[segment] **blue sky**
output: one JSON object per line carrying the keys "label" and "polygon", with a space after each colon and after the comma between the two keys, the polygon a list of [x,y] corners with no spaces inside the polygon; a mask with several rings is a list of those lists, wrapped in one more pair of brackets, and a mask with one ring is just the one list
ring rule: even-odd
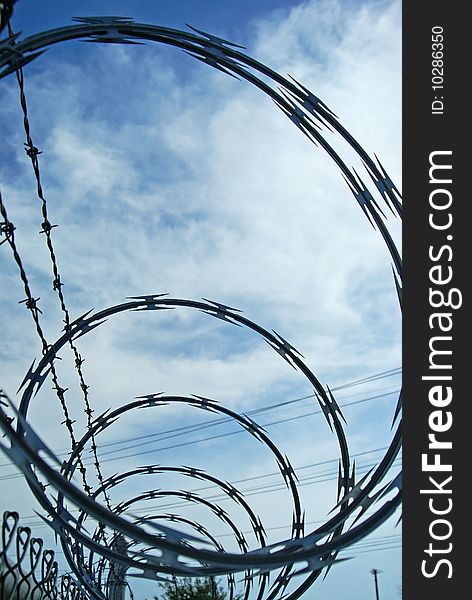
{"label": "blue sky", "polygon": [[[132,47],[69,42],[52,48],[24,70],[33,138],[41,150],[40,167],[52,222],[60,224],[53,232],[68,307],[73,317],[122,302],[127,296],[165,292],[189,299],[209,298],[242,309],[248,318],[277,331],[297,347],[320,380],[331,388],[400,366],[400,321],[388,256],[380,237],[369,225],[330,159],[301,135],[268,98],[249,86],[208,68],[175,49],[154,44]],[[399,2],[287,1],[115,2],[18,1],[12,26],[25,35],[71,23],[72,16],[123,15],[144,22],[185,29],[185,22],[245,46],[248,54],[284,74],[289,73],[324,100],[371,155],[375,152],[400,188],[401,16]],[[311,394],[308,384],[256,336],[189,310],[154,313],[116,316],[80,341],[96,413],[145,393],[197,394],[217,399],[237,411],[249,411]],[[41,217],[30,166],[25,155],[16,81],[11,77],[0,81],[0,179],[3,198],[13,222],[35,297],[41,296],[42,322],[49,341],[59,338],[63,319],[51,290],[50,267],[43,236],[38,236]],[[337,484],[330,474],[338,454],[336,442],[310,399],[262,413],[258,419],[269,426],[270,434],[306,480],[300,490],[310,523],[322,520],[333,504]],[[230,481],[260,477],[259,486],[275,471],[274,460],[241,433],[161,451],[154,449],[191,441],[195,432],[139,448],[149,454],[104,462],[106,474],[141,464],[162,463],[189,464],[190,460]],[[365,599],[374,594],[370,568],[380,568],[382,598],[399,598],[400,556],[394,520],[373,535],[389,550],[371,544],[352,551],[353,560],[335,566],[324,582],[315,584],[305,597]],[[345,408],[350,449],[363,466],[379,460],[388,441],[399,378],[394,376],[337,391],[338,403],[362,402]],[[40,346],[24,306],[16,304],[24,295],[6,244],[0,246],[2,333],[0,384],[12,397]],[[120,421],[103,435],[102,445],[206,421],[208,414],[168,407],[151,420],[143,411]],[[31,406],[31,421],[58,452],[68,448],[56,400],[46,384]],[[242,483],[275,540],[291,517],[286,493]],[[33,517],[31,493],[15,478],[2,495],[2,510],[16,505],[45,538],[48,534]],[[85,422],[71,359],[64,354],[60,367],[78,432]],[[327,132],[327,137],[356,169],[360,162],[345,145]],[[202,438],[234,431],[235,425],[221,424],[199,432]],[[219,536],[227,535],[219,522],[211,522]],[[2,466],[0,476],[14,475],[14,468]],[[392,230],[399,238],[399,224],[390,219]],[[184,484],[169,477],[168,486]]]}
{"label": "blue sky", "polygon": [[[266,18],[268,14],[279,16],[286,16],[292,7],[298,7],[301,3],[294,0],[260,0],[256,3],[249,0],[240,0],[236,2],[216,2],[212,0],[180,0],[176,2],[172,0],[140,0],[134,3],[127,0],[100,0],[99,6],[95,0],[85,0],[81,2],[53,0],[47,0],[47,10],[40,10],[27,0],[18,0],[15,10],[15,18],[17,23],[21,24],[22,31],[27,35],[37,32],[39,23],[47,22],[49,28],[60,27],[74,16],[105,15],[132,16],[138,22],[158,23],[170,27],[181,28],[186,22],[196,27],[209,27],[208,31],[216,35],[238,32],[246,38],[257,20]],[[350,2],[351,7],[360,3]],[[236,40],[233,34],[231,41]]]}

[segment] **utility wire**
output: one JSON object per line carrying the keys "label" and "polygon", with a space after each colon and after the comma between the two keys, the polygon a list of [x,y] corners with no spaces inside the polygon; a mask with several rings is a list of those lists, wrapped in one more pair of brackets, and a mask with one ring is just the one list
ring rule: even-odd
{"label": "utility wire", "polygon": [[[215,440],[243,433],[247,430],[239,429],[237,430],[207,437],[162,447],[150,449],[111,458],[102,458],[101,463],[113,461],[117,461],[162,451],[174,449],[196,444]],[[265,428],[290,422],[311,416],[322,414],[322,409],[303,414],[267,423],[260,425]],[[340,404],[341,409],[389,396],[399,391],[394,389],[394,391],[369,397],[348,403]],[[126,447],[106,452],[101,452],[102,457],[121,452],[130,448]],[[0,477],[0,481],[10,480],[23,475],[19,474],[13,474]],[[168,436],[161,440],[170,439],[183,434],[177,433]],[[83,464],[87,465],[91,463],[92,459],[88,461],[84,459]],[[11,466],[7,463],[0,467]],[[145,444],[138,444],[137,447]]]}
{"label": "utility wire", "polygon": [[[135,441],[140,440],[147,440],[157,437],[165,436],[174,437],[170,434],[174,434],[182,435],[194,431],[196,431],[234,421],[229,417],[225,417],[219,419],[207,420],[201,423],[173,428],[159,432],[155,432],[141,436],[137,436],[100,444],[100,449]],[[376,381],[396,375],[401,374],[401,368],[395,368],[375,374],[365,378],[349,382],[332,388],[332,392],[364,384],[372,381]],[[246,415],[251,416],[303,401],[307,399],[315,398],[317,394],[310,394],[308,395],[262,407],[245,412]],[[64,451],[57,454],[58,457],[64,457],[68,455],[68,451]],[[11,463],[2,463],[0,468],[11,466]],[[122,448],[123,450],[135,447],[133,446]],[[344,404],[341,406],[348,406],[351,404]],[[392,394],[398,392],[396,389]],[[321,412],[317,410],[316,414]],[[166,437],[162,439],[170,439]]]}
{"label": "utility wire", "polygon": [[[304,487],[336,480],[338,475],[337,470],[335,469],[330,472],[306,477],[300,479],[297,487]],[[259,496],[276,491],[286,491],[286,486],[282,481],[274,484],[254,487],[242,491],[244,497]],[[136,508],[132,511],[136,514],[147,513],[152,509],[165,510],[184,507],[193,506],[187,502],[178,501],[165,504],[159,504],[147,505],[142,508]],[[369,471],[377,463],[368,463],[357,466],[357,474],[361,475]],[[212,501],[227,501],[231,499],[226,495],[202,496],[202,499]],[[217,487],[218,486],[206,486],[190,490],[191,493],[195,493]],[[352,456],[355,457],[369,453],[373,453],[384,449],[372,450],[374,451],[360,453]],[[35,522],[36,517],[31,515],[21,520],[26,523],[26,519],[32,519],[31,523]],[[393,468],[400,465],[400,459],[396,459],[391,467]],[[315,465],[323,465],[328,461],[323,461],[319,463],[315,463]],[[238,481],[233,481],[229,483],[235,484]],[[328,462],[338,462],[336,459]],[[72,512],[78,512],[78,509],[71,511]],[[261,478],[267,476],[262,474]]]}
{"label": "utility wire", "polygon": [[[153,433],[126,439],[101,444],[101,448],[123,443],[144,439],[148,439],[153,437],[186,430],[206,425],[212,426],[232,421],[232,419],[227,417],[215,420],[209,420],[197,425],[190,425],[171,429],[158,433]],[[390,377],[401,373],[401,368],[397,368],[379,373],[363,379],[354,381],[332,388],[331,391],[333,392],[374,381]],[[307,399],[315,398],[316,394],[313,393],[305,396],[251,410],[244,413],[251,416],[285,406],[291,405]]]}
{"label": "utility wire", "polygon": [[[259,496],[272,492],[285,491],[286,487],[284,483],[280,482],[267,486],[260,486],[241,491],[244,497]],[[327,482],[337,480],[338,476],[337,469],[328,474],[308,477],[300,479],[297,483],[297,488],[299,488]],[[155,505],[140,509],[136,509],[133,511],[137,513],[146,512],[155,508],[162,510],[166,510],[179,507],[188,506],[187,502],[178,502],[162,505]],[[204,500],[217,501],[226,501],[230,499],[227,495],[204,496]],[[357,474],[360,475],[367,473],[371,468],[376,466],[375,462],[362,466],[357,469]],[[393,468],[401,465],[401,459],[396,459],[392,465]],[[191,490],[192,493],[199,490]]]}

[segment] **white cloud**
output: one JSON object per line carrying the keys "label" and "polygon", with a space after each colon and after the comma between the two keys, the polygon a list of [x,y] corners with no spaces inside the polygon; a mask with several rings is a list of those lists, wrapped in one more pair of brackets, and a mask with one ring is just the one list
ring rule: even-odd
{"label": "white cloud", "polygon": [[[44,152],[40,159],[51,220],[61,226],[52,231],[71,316],[121,302],[128,296],[169,291],[171,295],[198,299],[202,296],[242,308],[247,317],[278,331],[303,353],[310,368],[330,386],[399,365],[399,316],[387,252],[379,234],[370,227],[329,157],[309,142],[261,92],[188,60],[188,77],[174,70],[153,48],[94,48],[95,61],[71,65],[54,58],[26,81],[33,124]],[[172,313],[116,316],[80,342],[87,360],[84,367],[97,413],[141,393],[160,392],[205,394],[244,410],[311,392],[305,380],[252,335],[234,332],[188,309]],[[395,181],[400,182],[400,3],[352,5],[333,0],[305,2],[289,11],[277,12],[253,25],[254,41],[247,52],[282,73],[288,72],[321,97],[371,155],[375,151]],[[49,265],[43,237],[37,235],[41,218],[27,165],[18,168],[18,177],[7,176],[3,192],[36,295],[40,297],[49,341],[61,335],[62,319],[50,291]],[[21,294],[12,266],[6,265],[7,281],[0,294],[7,319],[3,326],[5,368],[1,385],[13,393],[34,356],[40,354],[23,308],[15,305]],[[327,426],[312,449],[312,431],[306,423],[284,447],[292,463],[300,465],[337,454]],[[56,401],[46,388],[34,402],[34,421],[52,445],[62,448],[67,441],[51,423],[51,413],[39,409]],[[346,430],[354,445],[376,447],[390,437],[389,431],[372,431],[370,441],[363,427]],[[83,423],[80,395],[74,390],[73,372],[65,359],[59,367],[74,399],[73,416]],[[138,419],[114,426],[116,440],[127,436],[126,427],[148,433],[152,426]],[[214,458],[216,468],[236,472],[237,459],[228,450]],[[360,163],[345,143],[326,136],[342,152],[348,165]],[[278,524],[276,503],[264,507],[270,522]],[[173,412],[160,414],[159,427],[166,427],[176,418]],[[247,473],[271,470],[263,460]],[[133,59],[137,51],[144,51],[139,64]],[[322,493],[321,507],[327,506],[327,493]],[[357,426],[366,411],[353,419]],[[1,259],[7,261],[6,244]]]}

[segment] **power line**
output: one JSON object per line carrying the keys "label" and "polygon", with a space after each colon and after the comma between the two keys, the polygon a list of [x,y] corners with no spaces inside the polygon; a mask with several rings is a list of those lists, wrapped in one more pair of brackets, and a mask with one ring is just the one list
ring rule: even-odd
{"label": "power line", "polygon": [[[241,491],[245,498],[256,496],[262,496],[269,493],[281,491],[286,491],[285,483],[279,482],[268,486],[260,486]],[[327,482],[337,480],[337,471],[335,470],[329,474],[318,476],[310,477],[300,480],[296,487],[300,488]],[[196,506],[183,501],[165,504],[153,505],[148,505],[142,508],[134,508],[134,514],[146,513],[153,509],[166,510],[191,506]],[[217,494],[215,495],[203,496],[202,499],[214,502],[230,501],[230,499],[227,495]],[[375,466],[375,462],[359,467],[358,472],[359,475],[365,474],[370,469]],[[400,460],[398,459],[393,463],[392,467],[400,466]],[[191,493],[198,492],[201,488],[189,490]]]}
{"label": "power line", "polygon": [[[320,483],[323,483],[337,479],[337,469],[317,476],[309,476],[300,480],[298,487],[303,487]],[[277,485],[279,489],[264,489],[268,486],[261,486],[248,489],[244,493],[245,497],[256,496],[262,495],[270,492],[286,490],[285,485],[280,482],[272,485],[273,486]],[[189,505],[185,502],[175,502],[170,504],[146,506],[145,508],[137,508],[133,511],[137,514],[158,508],[160,510],[166,510],[174,508],[178,508]],[[221,501],[229,500],[229,497],[225,495],[211,495],[209,496],[204,496],[203,499],[212,501],[216,500]],[[360,475],[368,471],[376,463],[370,463],[358,466],[357,473]],[[217,487],[213,485],[211,486],[204,486],[190,490],[192,493],[196,493]],[[351,455],[354,458],[362,455],[374,453],[383,450],[386,448],[382,448]],[[321,461],[305,467],[316,466],[320,466],[332,462],[338,462],[338,459],[333,459],[329,461]],[[257,477],[247,478],[246,480],[251,480],[272,476],[280,473],[276,472],[275,473],[265,474]],[[23,519],[32,519],[33,523],[37,517],[31,515]],[[397,466],[401,460],[397,459],[391,467]],[[233,480],[229,483],[235,484],[245,480]],[[76,513],[79,509],[71,511]]]}
{"label": "power line", "polygon": [[[202,423],[178,427],[156,433],[156,432],[144,435],[100,444],[101,449],[112,446],[126,443],[132,441],[143,440],[157,437],[166,436],[170,434],[183,435],[192,431],[197,431],[233,421],[230,417],[225,417],[219,419],[207,420]],[[383,371],[362,379],[352,381],[332,388],[332,392],[364,384],[397,375],[401,373],[401,367]],[[245,414],[249,416],[262,413],[316,397],[316,394],[310,394],[305,396],[269,405],[248,411]],[[58,458],[67,456],[69,451],[64,451],[57,454]],[[130,446],[120,449],[125,450],[145,444],[139,444]],[[11,466],[9,462],[0,465],[0,468]],[[168,439],[175,436],[172,435],[161,439]],[[341,406],[350,406],[351,404],[346,404]],[[101,452],[101,456],[108,454]],[[315,415],[322,411],[316,411]],[[302,418],[302,416],[295,418]]]}
{"label": "power line", "polygon": [[[177,445],[157,449],[157,451],[171,449],[204,441],[208,441],[237,434],[245,432],[239,428],[237,431],[229,432],[192,441]],[[300,415],[262,424],[261,427],[269,427],[301,419],[312,415],[322,414],[322,409]],[[347,403],[340,404],[341,408],[347,407],[388,396],[398,392],[399,390],[394,391]],[[142,446],[148,443],[144,443],[135,444],[114,450],[100,453],[101,457],[106,456],[129,449]],[[190,432],[183,432],[169,435],[160,439],[162,441],[184,435]],[[221,419],[220,422],[214,422],[204,426],[195,428],[195,432],[208,427],[221,424]],[[143,453],[138,453],[119,458],[127,458],[151,452],[153,450],[149,450]],[[233,419],[225,419],[224,422],[231,422]],[[101,461],[106,463],[106,460]],[[248,412],[247,415],[252,414]]]}
{"label": "power line", "polygon": [[[162,447],[150,449],[140,452],[138,452],[112,458],[106,458],[101,460],[102,463],[113,461],[117,461],[162,451],[170,450],[200,443],[237,435],[245,432],[244,428],[228,432],[220,434],[198,439]],[[307,413],[275,421],[268,423],[262,424],[261,427],[265,428],[290,422],[311,416],[323,414],[321,408]],[[344,408],[360,404],[388,396],[396,393],[400,390],[394,390],[394,391],[369,397],[348,403],[340,404],[340,408]],[[13,474],[0,477],[0,481],[10,480],[21,476],[21,474]],[[100,453],[102,457],[128,449],[128,448],[119,449]],[[163,439],[171,439],[182,434],[173,434]],[[93,459],[83,461],[84,465],[90,464]],[[8,464],[3,464],[2,466],[11,466]],[[146,445],[140,444],[136,446]]]}
{"label": "power line", "polygon": [[[203,438],[152,450],[113,458],[104,459],[103,462],[123,459],[168,449],[190,445],[241,433],[243,429],[214,436]],[[300,487],[331,481],[337,477],[337,472],[329,471],[324,473],[309,475],[300,480]],[[249,496],[254,496],[286,489],[281,483],[262,486],[251,487],[243,491]],[[362,384],[367,381],[376,380],[398,374],[399,370],[394,369],[377,374],[368,378],[340,386],[336,389]],[[245,414],[259,413],[316,396],[314,394],[309,396],[295,399],[260,408]],[[321,414],[322,410],[316,410],[305,414],[278,420],[263,425],[263,427],[269,427],[306,417],[312,415]],[[342,407],[347,407],[385,397],[398,392],[398,389],[387,393],[380,394],[343,404]],[[161,435],[174,431],[176,435],[169,435],[167,439],[188,433],[200,425],[178,428],[157,434],[151,434],[151,436]],[[243,478],[233,481],[234,484],[258,480],[278,475],[278,471],[270,473],[266,473],[261,475]],[[331,459],[297,467],[296,471],[327,465],[331,463],[337,463],[339,459]],[[351,456],[355,458],[383,451],[386,447],[361,452]],[[21,473],[13,475],[0,477],[0,481],[21,477]],[[373,465],[358,466],[358,474],[362,473]],[[205,486],[192,491],[198,492],[210,489],[215,486]],[[207,499],[227,500],[227,496],[221,497],[217,495]],[[185,505],[181,503],[167,506],[165,508],[175,507]],[[214,421],[204,425],[213,425],[219,423]],[[106,445],[110,446],[121,442],[118,441]],[[231,421],[231,419],[220,419],[217,421]],[[144,439],[150,436],[140,436]],[[32,520],[36,518],[31,515]],[[106,454],[116,453],[115,451]],[[122,448],[121,451],[128,449]]]}
{"label": "power line", "polygon": [[[231,417],[227,417],[215,420],[209,420],[197,425],[190,425],[171,429],[158,433],[154,433],[106,443],[101,445],[102,448],[130,441],[134,441],[142,439],[148,439],[153,437],[200,427],[205,425],[212,426],[232,421]],[[354,381],[332,388],[332,392],[378,380],[393,376],[401,373],[401,368],[397,368],[382,372],[363,379]],[[244,413],[250,416],[293,404],[308,399],[316,397],[314,393],[305,396],[277,403],[248,411]]]}
{"label": "power line", "polygon": [[[284,483],[279,482],[268,486],[261,486],[241,491],[245,497],[260,496],[268,493],[280,491],[285,491],[286,487]],[[299,480],[297,487],[299,488],[331,481],[336,480],[338,475],[337,470],[333,470],[330,474],[310,477]],[[178,508],[189,505],[185,502],[177,502],[169,504],[148,506],[142,509],[135,509],[135,513],[146,512],[155,508],[162,510],[167,510],[173,508]],[[217,501],[227,501],[230,499],[225,495],[204,496],[204,500]],[[360,475],[367,473],[373,467],[375,467],[375,463],[371,463],[358,468],[357,473]],[[402,460],[396,458],[391,468],[400,466]],[[196,492],[200,489],[195,489],[190,492]]]}

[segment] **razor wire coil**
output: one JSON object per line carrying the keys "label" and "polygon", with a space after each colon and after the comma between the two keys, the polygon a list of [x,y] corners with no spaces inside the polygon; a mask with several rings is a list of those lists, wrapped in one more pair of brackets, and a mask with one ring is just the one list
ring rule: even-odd
{"label": "razor wire coil", "polygon": [[[401,217],[400,193],[380,163],[369,156],[324,103],[299,82],[284,77],[241,52],[240,46],[191,27],[192,33],[161,27],[136,23],[125,17],[85,17],[75,19],[79,24],[40,33],[22,40],[9,28],[9,36],[0,42],[0,78],[17,73],[26,137],[25,149],[32,163],[42,214],[41,233],[45,234],[53,275],[53,285],[64,316],[65,332],[55,343],[49,345],[41,326],[41,310],[32,291],[15,240],[15,230],[0,194],[1,234],[12,252],[26,293],[25,306],[29,310],[42,345],[42,358],[29,369],[22,384],[22,397],[18,411],[3,393],[0,423],[11,446],[0,446],[24,475],[35,497],[48,516],[45,520],[59,536],[75,580],[61,580],[61,589],[71,586],[90,597],[103,600],[109,596],[109,575],[118,564],[125,571],[131,568],[138,576],[158,581],[177,576],[227,576],[231,598],[234,590],[234,573],[244,572],[244,599],[248,598],[254,583],[258,579],[257,600],[282,596],[294,574],[307,576],[286,598],[294,600],[304,593],[324,569],[334,564],[338,552],[369,534],[395,511],[401,500],[401,476],[382,484],[401,448],[400,395],[394,418],[396,428],[390,445],[379,464],[358,481],[350,456],[343,426],[344,417],[330,389],[325,389],[306,365],[300,353],[279,334],[267,330],[242,315],[237,309],[209,300],[195,301],[159,294],[130,298],[128,302],[70,321],[51,233],[52,228],[39,170],[39,151],[31,136],[22,69],[52,45],[76,38],[95,43],[140,44],[148,40],[178,47],[191,56],[227,74],[246,81],[263,91],[306,137],[323,149],[335,162],[366,217],[383,238],[392,259],[394,280],[399,299],[401,291],[401,259],[386,223],[382,207],[356,171],[350,168],[322,135],[323,127],[337,132],[359,156],[383,203],[395,215]],[[307,378],[327,422],[339,441],[338,499],[332,518],[307,534],[293,467],[256,422],[202,396],[182,397],[151,394],[94,418],[76,340],[104,323],[110,316],[131,311],[158,311],[175,308],[197,310],[209,316],[255,332],[289,364]],[[145,465],[106,479],[101,472],[96,437],[128,411],[138,408],[156,408],[172,402],[228,416],[274,453],[282,477],[293,499],[292,537],[275,544],[266,544],[263,524],[235,487],[193,467],[179,467],[182,475],[211,481],[245,508],[261,547],[250,551],[240,530],[220,506],[189,492],[152,490],[114,506],[108,492],[124,480],[142,474],[151,475],[178,467]],[[198,536],[188,535],[162,523],[185,523],[178,514],[135,516],[129,510],[135,503],[159,497],[175,497],[204,504],[232,528],[240,553],[229,552],[199,523],[186,521]],[[71,443],[70,459],[62,464],[33,430],[28,418],[28,407],[49,376],[62,408]],[[87,433],[78,441],[66,402],[66,389],[61,387],[55,366],[59,351],[67,345],[73,353],[87,417]],[[99,486],[94,491],[89,484],[81,452],[90,440]],[[65,501],[82,508],[79,518],[73,517]],[[81,472],[83,491],[72,480],[75,470]],[[48,494],[40,474],[57,493],[57,500]],[[96,524],[94,534],[88,533],[85,522],[94,518]],[[278,570],[276,580],[269,585],[269,572]],[[346,530],[346,521],[354,516],[356,521]],[[102,494],[105,507],[97,500]]]}

